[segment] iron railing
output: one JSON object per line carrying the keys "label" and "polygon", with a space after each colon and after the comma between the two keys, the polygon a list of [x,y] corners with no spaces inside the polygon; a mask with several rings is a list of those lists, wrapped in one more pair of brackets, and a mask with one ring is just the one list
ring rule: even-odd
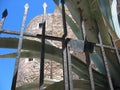
{"label": "iron railing", "polygon": [[[2,26],[3,26],[6,15],[5,17],[2,17],[2,19],[0,23],[0,33],[4,33],[14,35],[20,35],[18,47],[18,53],[16,57],[16,62],[14,74],[11,90],[15,90],[16,86],[17,75],[19,62],[21,49],[23,36],[38,38],[41,38],[42,41],[40,42],[42,43],[41,50],[40,73],[40,82],[39,86],[40,90],[43,90],[44,80],[44,63],[45,55],[44,57],[45,51],[45,39],[54,40],[62,42],[62,63],[63,67],[64,85],[64,90],[73,90],[73,85],[72,74],[71,63],[70,48],[72,48],[79,51],[81,50],[85,52],[86,60],[88,68],[89,75],[90,81],[91,90],[95,90],[94,76],[93,75],[92,70],[90,56],[88,55],[93,52],[93,48],[96,46],[101,48],[101,50],[103,58],[104,65],[105,67],[108,80],[108,85],[109,83],[110,90],[114,90],[114,89],[111,78],[110,73],[109,67],[107,61],[107,59],[104,48],[111,49],[111,50],[115,50],[116,54],[117,54],[118,62],[120,62],[119,50],[116,46],[111,33],[110,34],[111,38],[113,42],[113,46],[103,45],[102,40],[100,34],[99,35],[99,39],[100,43],[98,44],[94,44],[85,40],[74,40],[70,38],[66,38],[67,34],[67,28],[65,14],[64,0],[61,0],[62,6],[62,14],[63,28],[64,32],[62,37],[57,37],[53,36],[45,35],[45,17],[43,18],[42,27],[42,34],[34,34],[22,32],[24,31],[24,26],[26,18],[28,7],[28,3],[25,7],[25,12],[23,17],[23,21],[22,25],[21,32],[12,31],[8,30],[3,30]],[[45,14],[45,9],[43,6],[44,10],[44,16]]]}

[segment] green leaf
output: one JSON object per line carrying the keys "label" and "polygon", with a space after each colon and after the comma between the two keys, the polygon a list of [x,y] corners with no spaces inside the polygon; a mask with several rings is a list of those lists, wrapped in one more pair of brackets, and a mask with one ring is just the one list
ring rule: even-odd
{"label": "green leaf", "polygon": [[[72,55],[71,59],[72,57],[72,68],[73,70],[78,76],[87,80],[89,80],[88,76],[89,76],[88,72],[87,65],[80,60],[76,57]],[[31,52],[23,51],[25,52],[21,52],[21,58],[39,58],[40,56],[40,52],[35,52],[29,51]],[[93,73],[95,78],[94,78],[96,83],[103,84],[104,83],[105,84],[106,83],[106,79],[104,75],[101,74],[94,70],[93,69]],[[48,59],[53,60],[59,63],[62,63],[61,58],[62,57],[56,57],[56,55],[51,54],[47,53],[49,54],[45,53],[45,58]],[[14,58],[16,55],[16,53],[11,53],[13,54],[0,55],[1,58]]]}
{"label": "green leaf", "polygon": [[[23,44],[22,49],[25,50],[30,50],[34,52],[35,51],[36,52],[40,52],[41,48],[39,47],[41,47],[41,43],[38,41],[26,39],[23,39]],[[18,39],[16,38],[0,38],[0,47],[3,48],[10,48],[17,49]],[[45,47],[47,48],[44,50],[48,53],[52,51],[53,56],[55,54],[58,56],[62,56],[60,48],[59,51],[56,47],[46,44]]]}
{"label": "green leaf", "polygon": [[[76,35],[77,37],[80,36],[80,37],[84,35],[81,35],[83,31],[82,25],[82,21],[84,21],[84,26],[87,40],[91,42],[95,42],[94,43],[98,42],[98,34],[100,30],[100,32],[102,37],[103,43],[104,44],[108,45],[112,45],[111,38],[109,34],[109,29],[113,35],[113,36],[115,40],[119,38],[118,37],[115,32],[114,29],[111,13],[110,8],[110,6],[108,2],[110,1],[106,0],[108,1],[101,0],[97,1],[98,0],[77,0],[79,1],[71,0],[66,0],[66,3],[67,7],[71,13],[72,17],[75,21],[73,21],[69,19],[67,19],[68,17],[68,15],[66,15],[66,19],[71,28],[73,32],[77,34]],[[55,0],[57,1],[57,5],[59,8],[59,4],[58,1],[60,0]],[[70,23],[70,22],[76,24],[76,26]],[[80,31],[80,33],[78,34],[75,32],[77,32]],[[78,26],[79,28],[78,30],[77,27],[75,27]],[[107,10],[108,8],[108,12]],[[80,39],[79,37],[78,39]],[[75,22],[77,23],[74,23]]]}
{"label": "green leaf", "polygon": [[112,34],[113,38],[113,40],[115,40],[119,39],[116,33],[118,32],[115,32],[115,28],[113,22],[114,18],[113,18],[111,13],[111,9],[110,5],[109,0],[98,0],[97,5],[98,3],[98,9],[97,10],[99,14],[98,16],[99,16],[98,18],[97,15],[96,16],[97,18],[96,18],[99,31],[100,31],[102,38],[103,44],[109,45],[113,45],[112,44],[110,33]]}
{"label": "green leaf", "polygon": [[[31,83],[27,84],[26,84],[16,88],[16,90],[38,90],[39,88],[39,81],[37,80]],[[45,79],[44,81],[45,85],[44,86],[46,87],[50,85],[55,83],[56,81],[49,79]]]}
{"label": "green leaf", "polygon": [[107,61],[109,66],[110,72],[114,86],[115,87],[120,87],[120,70],[119,67],[120,69],[120,64],[118,62],[118,57],[117,59],[116,54],[114,50],[105,49],[105,52],[108,60]]}
{"label": "green leaf", "polygon": [[86,37],[89,42],[94,42],[94,43],[98,42],[97,36],[98,34],[98,32],[96,28],[95,24],[94,20],[95,21],[92,15],[90,7],[89,2],[88,0],[76,0],[78,1],[72,0],[66,0],[66,4],[71,13],[71,14],[75,20],[77,24],[78,25],[82,25],[81,22],[81,18],[84,22],[84,26],[86,33]]}
{"label": "green leaf", "polygon": [[[66,18],[66,20],[68,24],[72,30],[74,34],[75,34],[78,39],[82,39],[83,41],[83,36],[82,29],[81,25],[78,25],[75,20],[74,22],[73,19],[66,13],[65,12]],[[60,5],[56,3],[57,7],[61,13],[62,15],[62,12],[61,5]],[[80,22],[80,21],[79,20],[79,22]]]}
{"label": "green leaf", "polygon": [[54,0],[55,4],[58,5],[59,5],[59,0]]}
{"label": "green leaf", "polygon": [[97,53],[94,53],[90,54],[91,59],[94,63],[100,72],[101,73],[105,75],[106,72],[105,69],[103,62],[103,60]]}
{"label": "green leaf", "polygon": [[118,15],[118,16],[119,26],[120,24],[120,15]]}
{"label": "green leaf", "polygon": [[[114,40],[118,39],[118,38],[115,32],[114,33],[114,28],[112,19],[110,6],[109,1],[110,0],[76,0],[78,1],[72,0],[66,0],[66,4],[72,15],[74,20],[75,20],[78,25],[81,25],[81,21],[83,21],[80,19],[83,19],[85,27],[86,32],[86,36],[87,40],[91,42],[95,42],[96,44],[98,36],[98,32],[100,32],[102,38],[103,44],[108,45],[112,45],[111,36],[110,38],[109,31],[113,34],[113,36]],[[116,55],[110,52],[106,51],[105,52],[107,53],[108,61],[109,66],[111,75],[114,85],[116,85],[116,87],[119,87],[119,84],[118,86],[120,80],[118,79],[120,74],[119,75],[119,70],[117,73],[116,69],[117,71],[119,67],[118,62],[116,62],[117,59],[112,55]],[[102,63],[101,61],[101,66],[99,63],[100,61],[93,61],[95,62],[101,72],[104,73],[104,68]],[[99,57],[93,57],[94,60],[99,59],[101,58]],[[102,65],[101,71],[100,69],[100,65],[101,67]],[[93,34],[92,32],[93,29]],[[93,26],[94,25],[96,26]],[[112,58],[109,58],[110,57]],[[94,59],[95,58],[97,59]],[[113,61],[114,60],[116,61]]]}
{"label": "green leaf", "polygon": [[[57,82],[50,80],[45,80],[45,85],[43,86],[47,87],[43,90],[54,90],[52,89],[57,90],[63,90],[64,88],[63,84],[64,86],[63,82],[64,83],[63,81]],[[90,90],[90,86],[89,81],[83,80],[73,80],[73,82],[74,90]],[[16,90],[33,90],[38,89],[39,85],[37,80],[37,83],[36,81],[29,84],[26,84],[22,86],[16,88]],[[103,87],[96,84],[95,87],[97,90],[108,90],[108,88],[107,87]]]}
{"label": "green leaf", "polygon": [[[118,88],[119,86],[120,88],[119,82],[120,84],[120,77],[119,79],[120,73],[119,66],[120,68],[120,66],[118,62],[118,57],[117,59],[115,50],[112,50],[104,48],[105,49],[105,53],[107,58],[108,68],[109,66],[110,73],[113,83],[114,87]],[[102,56],[100,48],[96,48],[98,54],[101,58],[104,56]]]}
{"label": "green leaf", "polygon": [[[38,54],[38,58],[39,57],[40,49],[41,45],[40,42],[26,39],[25,40],[24,38],[23,43],[22,49],[25,50],[29,50],[29,52],[25,52],[24,50],[23,55],[21,52],[21,58],[22,56],[22,55],[26,57],[35,57],[31,55],[35,55],[36,58]],[[88,71],[87,65],[81,61],[81,60],[76,57],[72,55],[71,54],[72,66],[73,67],[74,67],[75,72],[79,72],[77,74],[82,76],[79,76],[85,79],[89,79],[87,78],[85,78],[89,76]],[[61,52],[62,54],[61,49],[57,48],[53,46],[47,45],[48,44],[44,45],[48,48],[45,49],[46,54],[45,52],[46,59],[47,58],[51,60],[53,60],[59,63],[63,62],[62,61],[61,59],[62,57]],[[3,47],[6,48],[17,48],[17,43],[18,39],[16,38],[0,38],[0,47],[3,48]],[[106,79],[106,77],[98,72],[94,70],[93,69],[93,73],[95,82],[100,84],[103,85],[107,82]],[[12,54],[12,56],[15,56],[13,57],[17,56],[14,54],[16,53]],[[5,55],[10,57],[11,55]],[[2,58],[2,54],[0,57]],[[5,45],[6,44],[8,45]],[[28,56],[25,56],[26,55]]]}
{"label": "green leaf", "polygon": [[[106,6],[104,4],[106,3],[106,1],[103,3],[104,7],[101,9],[102,6],[101,6],[97,0],[77,0],[79,1],[71,0],[66,0],[66,4],[71,13],[71,14],[73,18],[76,22],[77,25],[79,26],[83,25],[81,23],[82,19],[84,21],[84,25],[86,32],[86,37],[88,41],[96,43],[97,41],[98,43],[98,32],[100,31],[102,38],[104,44],[108,45],[112,45],[111,40],[109,33],[109,29],[110,29],[110,31],[115,35],[112,35],[116,38],[118,37],[116,36],[114,31],[113,26],[112,20],[111,13],[109,6],[109,4],[106,5],[108,6]],[[104,12],[102,12],[102,9],[104,9],[106,7],[109,9],[105,14],[104,16]],[[105,17],[105,15],[109,15],[107,19],[106,17],[108,16]],[[106,27],[106,23],[107,21],[107,25]],[[107,20],[106,22],[104,21]],[[110,28],[108,28],[109,26]],[[105,10],[106,12],[106,9]]]}
{"label": "green leaf", "polygon": [[[71,57],[72,63],[74,66],[76,68],[82,72],[82,73],[87,75],[89,77],[87,65],[80,60],[76,57]],[[106,76],[104,76],[104,75],[99,73],[93,69],[93,73],[94,79],[95,82],[100,84],[103,85],[105,85],[107,83],[106,80]],[[105,84],[103,84],[103,83],[104,83]]]}
{"label": "green leaf", "polygon": [[66,13],[66,19],[68,24],[71,28],[74,33],[78,39],[82,39],[83,41],[83,36],[82,33],[83,35],[81,28],[79,27],[78,26],[71,18],[72,17],[69,17]]}
{"label": "green leaf", "polygon": [[[73,80],[73,84],[74,90],[90,90],[90,86],[89,81],[83,80]],[[51,85],[46,88],[45,90],[53,90],[54,87],[54,90],[63,90],[64,88],[63,84],[64,86],[63,81],[59,82],[58,82]],[[95,86],[96,90],[109,90],[107,88],[96,85]]]}
{"label": "green leaf", "polygon": [[105,17],[112,27],[113,29],[114,27],[112,17],[111,11],[110,2],[109,0],[98,0],[98,3],[101,11]]}

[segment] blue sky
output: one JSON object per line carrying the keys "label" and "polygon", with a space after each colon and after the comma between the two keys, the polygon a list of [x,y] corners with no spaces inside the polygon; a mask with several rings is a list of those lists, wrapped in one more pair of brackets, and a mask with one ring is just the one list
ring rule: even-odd
{"label": "blue sky", "polygon": [[[30,21],[30,20],[36,16],[41,14],[43,13],[43,9],[42,6],[44,2],[46,2],[48,6],[47,9],[47,13],[50,13],[54,11],[55,6],[53,0],[0,0],[0,18],[1,20],[1,15],[4,10],[7,9],[8,11],[8,15],[4,24],[4,29],[11,30],[13,30],[20,31],[21,27],[22,21],[24,10],[24,6],[27,2],[29,5],[29,9],[26,22],[26,27],[27,25]],[[0,90],[10,90],[12,80],[14,69],[15,60],[14,58],[10,59],[6,59],[0,58]],[[5,49],[1,49],[0,47],[0,54],[3,54],[16,51],[17,50]],[[16,37],[14,36],[7,35],[3,34],[0,34],[0,37]]]}

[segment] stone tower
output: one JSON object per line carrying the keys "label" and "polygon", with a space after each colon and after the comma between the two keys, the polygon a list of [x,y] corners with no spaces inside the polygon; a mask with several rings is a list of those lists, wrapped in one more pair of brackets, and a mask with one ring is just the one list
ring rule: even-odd
{"label": "stone tower", "polygon": [[[17,87],[22,85],[32,83],[32,82],[37,80],[38,82],[39,77],[40,61],[40,59],[36,58],[21,58],[19,66],[19,68],[17,82]],[[61,37],[63,33],[62,16],[58,9],[55,9],[54,13],[51,13],[47,14],[46,19],[46,35],[58,36]],[[45,63],[45,78],[58,80],[62,80],[63,78],[62,64],[61,66],[60,64],[50,60],[47,60],[46,58]],[[41,34],[41,29],[39,27],[39,23],[43,22],[42,21],[43,15],[39,15],[37,16],[31,20],[27,27],[27,28],[26,32],[34,34]],[[67,26],[68,33],[68,37],[76,38],[74,34],[72,32],[69,26]],[[56,46],[60,48],[61,47],[61,43],[56,41],[52,41]],[[34,39],[35,40],[40,41],[40,39]],[[74,75],[77,79],[77,75],[74,74]],[[67,13],[69,13],[69,12],[66,8]],[[29,38],[27,39],[31,39],[34,40],[32,39],[34,38]]]}

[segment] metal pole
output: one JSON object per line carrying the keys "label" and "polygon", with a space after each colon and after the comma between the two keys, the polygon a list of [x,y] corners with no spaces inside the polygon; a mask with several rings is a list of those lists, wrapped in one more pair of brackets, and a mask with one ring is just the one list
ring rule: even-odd
{"label": "metal pole", "polygon": [[47,5],[48,4],[44,3],[43,6],[44,11],[43,18],[42,32],[42,36],[41,49],[41,56],[40,69],[40,79],[39,84],[40,90],[43,90],[44,88],[44,65],[45,51],[45,30],[46,20],[46,16],[45,18]]}
{"label": "metal pole", "polygon": [[95,87],[93,75],[91,64],[91,62],[89,54],[90,54],[89,51],[85,51],[86,60],[88,68],[89,76],[90,80],[91,90],[95,90]]}
{"label": "metal pole", "polygon": [[91,63],[90,56],[89,54],[93,52],[94,48],[94,43],[88,42],[86,39],[84,45],[84,50],[86,58],[86,61],[88,68],[89,75],[90,81],[91,90],[95,90],[95,85],[93,75]]}
{"label": "metal pole", "polygon": [[[27,37],[40,38],[43,36],[40,34],[35,34],[24,32],[24,34],[23,35]],[[12,30],[4,30],[0,33],[10,34],[15,35],[20,35],[20,33]],[[45,38],[51,40],[62,41],[63,38],[59,37],[51,36],[45,35]],[[106,45],[102,45],[97,43],[95,46],[101,47],[102,46],[105,48],[115,50],[115,47],[110,46]],[[84,41],[82,39],[80,43],[82,44]],[[76,42],[77,44],[79,40],[76,40]],[[116,49],[120,50],[119,48]],[[83,50],[82,47],[81,50]]]}
{"label": "metal pole", "polygon": [[67,53],[66,43],[64,39],[63,38],[62,45],[62,59],[63,69],[64,83],[64,90],[69,90],[68,76],[68,67],[67,60],[67,56],[66,51]]}
{"label": "metal pole", "polygon": [[43,3],[43,22],[46,21],[46,14],[47,4],[45,3]]}
{"label": "metal pole", "polygon": [[62,6],[62,13],[63,27],[64,33],[62,37],[63,38],[62,41],[62,57],[63,69],[64,83],[64,90],[72,90],[70,89],[69,78],[69,69],[67,68],[69,68],[68,64],[68,60],[67,47],[67,40],[66,42],[67,30],[66,20],[65,13],[65,9],[64,4],[65,4],[64,0],[61,0]]}
{"label": "metal pole", "polygon": [[63,24],[63,28],[64,32],[63,37],[64,39],[67,35],[67,27],[66,22],[65,9],[64,4],[65,4],[64,0],[61,0],[62,6],[62,16]]}
{"label": "metal pole", "polygon": [[23,38],[23,34],[25,26],[26,19],[29,6],[28,4],[25,4],[24,8],[25,8],[23,19],[22,24],[20,35],[18,45],[18,49],[17,53],[15,66],[13,79],[12,84],[11,90],[16,90],[16,86],[17,78],[18,70],[20,57],[20,54],[22,46]]}
{"label": "metal pole", "polygon": [[69,76],[68,74],[69,78],[68,76],[69,82],[68,80],[70,90],[73,90],[73,82],[72,71],[72,67],[71,56],[70,51],[70,47],[67,43],[67,51],[68,63],[68,72]]}
{"label": "metal pole", "polygon": [[64,32],[62,42],[62,59],[63,67],[63,71],[64,85],[64,90],[69,90],[68,80],[68,76],[67,65],[67,56],[66,51],[67,53],[66,46],[65,38],[67,35],[67,29],[66,24],[65,11],[64,4],[64,0],[61,0],[62,6],[62,16],[63,24],[63,28]]}
{"label": "metal pole", "polygon": [[41,49],[41,56],[40,69],[40,85],[39,88],[40,86],[40,90],[43,90],[44,82],[44,63],[45,49],[45,22],[43,23],[42,36]]}
{"label": "metal pole", "polygon": [[71,61],[70,48],[68,44],[67,45],[68,40],[67,42],[68,38],[67,40],[66,38],[64,42],[64,38],[62,44],[62,48],[63,52],[62,50],[62,55],[63,59],[62,57],[63,61],[63,67],[64,81],[64,89],[67,90],[73,90],[73,81],[72,78],[73,80],[72,75],[72,68]]}
{"label": "metal pole", "polygon": [[4,25],[5,18],[1,18],[3,19],[0,21],[0,33],[3,29],[2,30],[3,27],[3,23]]}
{"label": "metal pole", "polygon": [[110,90],[114,90],[111,78],[109,69],[106,56],[104,49],[104,47],[102,45],[102,41],[100,33],[99,34],[99,39],[101,46],[102,53],[104,64],[106,71],[107,76],[110,89]]}
{"label": "metal pole", "polygon": [[115,52],[116,52],[119,64],[120,64],[120,57],[117,46],[116,47],[115,40],[114,41],[113,36],[110,30],[109,33],[111,37],[113,44],[113,45],[115,48]]}
{"label": "metal pole", "polygon": [[50,64],[50,79],[53,79],[53,63],[51,59]]}

